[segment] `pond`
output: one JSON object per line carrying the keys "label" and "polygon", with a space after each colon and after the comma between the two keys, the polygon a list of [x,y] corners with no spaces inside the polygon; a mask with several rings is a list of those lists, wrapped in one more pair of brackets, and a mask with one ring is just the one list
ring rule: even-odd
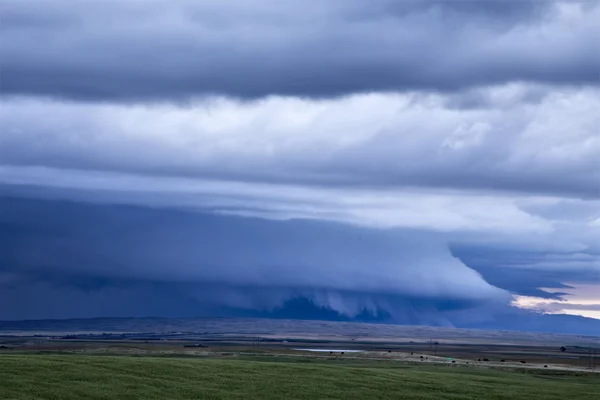
{"label": "pond", "polygon": [[364,352],[364,350],[355,350],[335,349],[325,349],[317,348],[319,349],[313,348],[295,348],[294,350],[304,351],[317,352],[327,352],[342,353],[340,352],[355,353]]}

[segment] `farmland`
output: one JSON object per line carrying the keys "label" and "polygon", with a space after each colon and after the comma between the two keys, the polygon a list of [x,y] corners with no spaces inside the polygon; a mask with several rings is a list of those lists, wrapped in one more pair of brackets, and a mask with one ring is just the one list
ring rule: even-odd
{"label": "farmland", "polygon": [[272,399],[389,399],[404,398],[427,399],[597,399],[600,377],[595,374],[541,371],[487,369],[395,364],[378,361],[353,361],[318,359],[293,359],[287,358],[253,359],[241,357],[199,358],[63,355],[5,355],[0,355],[0,374],[3,383],[0,387],[0,398],[12,399],[39,398],[49,399],[174,398],[236,399],[249,398]]}
{"label": "farmland", "polygon": [[51,321],[20,324],[6,323],[0,330],[0,398],[13,399],[137,398],[278,399],[376,399],[399,398],[433,399],[597,399],[600,392],[600,372],[592,367],[595,360],[589,350],[598,343],[598,338],[532,333],[458,330],[454,329],[299,321],[248,320],[211,320],[181,321],[174,325],[171,320],[139,321],[126,319],[121,321]]}

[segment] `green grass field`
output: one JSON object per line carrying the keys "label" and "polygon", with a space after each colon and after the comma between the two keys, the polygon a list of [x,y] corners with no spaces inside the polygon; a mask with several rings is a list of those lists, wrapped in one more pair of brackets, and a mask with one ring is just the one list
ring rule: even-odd
{"label": "green grass field", "polygon": [[331,363],[321,359],[298,363],[289,359],[271,360],[149,357],[15,354],[0,356],[0,399],[191,399],[461,399],[542,399],[571,400],[600,399],[600,374],[564,373],[545,371],[506,371],[493,369],[439,366],[414,366],[397,363]]}

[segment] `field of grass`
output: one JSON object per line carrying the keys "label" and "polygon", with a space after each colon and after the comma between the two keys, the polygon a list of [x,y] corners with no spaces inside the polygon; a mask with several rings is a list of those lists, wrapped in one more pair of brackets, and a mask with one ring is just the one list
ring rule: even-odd
{"label": "field of grass", "polygon": [[70,355],[0,354],[0,399],[139,399],[251,399],[478,399],[578,399],[600,399],[600,374],[562,373],[547,371],[506,371],[495,369],[437,366],[413,366],[394,363],[369,362],[364,364],[350,363],[330,363],[320,360],[297,362],[286,358],[261,361],[246,359],[223,359]]}

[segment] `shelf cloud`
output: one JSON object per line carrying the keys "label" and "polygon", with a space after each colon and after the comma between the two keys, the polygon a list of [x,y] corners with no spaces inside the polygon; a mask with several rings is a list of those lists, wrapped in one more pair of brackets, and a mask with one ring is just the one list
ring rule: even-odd
{"label": "shelf cloud", "polygon": [[[597,2],[573,1],[324,1],[307,7],[305,2],[259,0],[248,6],[230,1],[76,1],[0,1],[4,16],[1,31],[0,155],[0,319],[55,318],[98,316],[166,316],[229,315],[387,320],[414,324],[552,330],[554,318],[568,318],[573,332],[592,332],[595,320],[550,314],[596,312],[600,301],[600,60],[596,42],[600,34],[600,7]],[[533,297],[534,308],[516,300]]]}

